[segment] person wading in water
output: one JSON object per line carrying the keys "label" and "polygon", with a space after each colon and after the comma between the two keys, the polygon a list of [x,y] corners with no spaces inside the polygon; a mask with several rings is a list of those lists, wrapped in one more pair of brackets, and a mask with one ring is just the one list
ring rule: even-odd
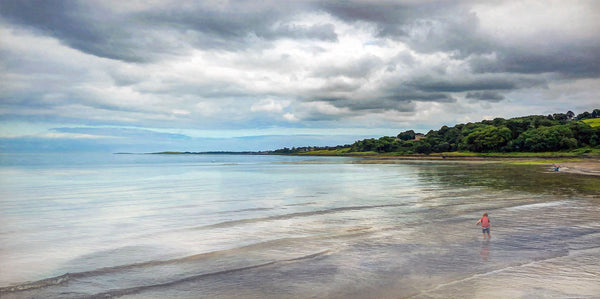
{"label": "person wading in water", "polygon": [[486,237],[486,232],[489,240],[490,238],[491,240],[490,229],[490,221],[487,213],[484,213],[483,215],[476,224],[477,225],[481,224],[483,235],[484,240]]}

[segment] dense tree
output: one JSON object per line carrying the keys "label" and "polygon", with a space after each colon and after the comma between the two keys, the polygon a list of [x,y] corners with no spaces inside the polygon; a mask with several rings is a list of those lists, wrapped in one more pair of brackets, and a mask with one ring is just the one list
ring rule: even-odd
{"label": "dense tree", "polygon": [[415,150],[418,153],[426,154],[430,154],[432,152],[432,148],[430,144],[426,142],[418,142],[420,143],[416,143]]}
{"label": "dense tree", "polygon": [[416,134],[413,130],[409,130],[404,132],[403,132],[397,135],[397,138],[404,141],[411,140],[415,139]]}
{"label": "dense tree", "polygon": [[537,128],[544,126],[552,126],[556,124],[557,123],[553,121],[543,117],[538,117],[533,119],[533,125],[536,129]]}
{"label": "dense tree", "polygon": [[585,111],[587,112],[582,113],[578,115],[577,114],[577,119],[580,120],[582,120],[592,118],[592,116],[589,112]]}
{"label": "dense tree", "polygon": [[274,151],[276,153],[287,154],[320,150],[332,150],[347,149],[351,152],[368,152],[409,154],[418,153],[423,154],[449,152],[460,150],[476,152],[534,152],[567,150],[581,147],[600,146],[600,127],[593,127],[580,120],[584,119],[600,117],[600,109],[594,109],[592,113],[586,112],[579,114],[576,119],[573,112],[559,113],[546,116],[536,115],[508,119],[498,118],[475,123],[459,124],[452,127],[444,126],[437,130],[430,130],[423,138],[415,139],[418,134],[411,130],[402,132],[395,137],[385,136],[377,139],[373,138],[356,141],[350,145],[331,147],[311,147],[287,148]]}
{"label": "dense tree", "polygon": [[600,109],[594,109],[591,113],[587,112],[587,111],[577,115],[577,119],[580,120],[588,119],[593,118],[599,118],[600,116]]}
{"label": "dense tree", "polygon": [[489,126],[482,129],[474,132],[468,135],[465,140],[467,149],[474,152],[486,152],[497,151],[505,146],[511,139],[511,130],[504,126],[501,127]]}
{"label": "dense tree", "polygon": [[528,130],[531,124],[527,121],[522,119],[514,118],[516,119],[509,119],[506,124],[506,125],[511,131],[511,133],[512,139],[516,139],[519,135]]}
{"label": "dense tree", "polygon": [[586,123],[579,121],[569,123],[569,128],[574,137],[577,141],[577,146],[580,147],[589,146],[593,146],[597,145],[597,138],[593,138],[596,134],[595,130]]}
{"label": "dense tree", "polygon": [[514,143],[519,145],[521,151],[539,152],[546,151],[555,151],[573,148],[577,146],[577,140],[573,138],[573,134],[567,125],[560,125],[559,126],[543,127],[528,130],[519,136]]}
{"label": "dense tree", "polygon": [[569,119],[570,118],[566,115],[568,114],[560,113],[556,113],[558,114],[553,114],[554,119],[562,124],[566,123]]}
{"label": "dense tree", "polygon": [[398,148],[396,138],[392,137],[382,137],[378,139],[376,147],[376,151],[380,153],[387,152],[394,152]]}

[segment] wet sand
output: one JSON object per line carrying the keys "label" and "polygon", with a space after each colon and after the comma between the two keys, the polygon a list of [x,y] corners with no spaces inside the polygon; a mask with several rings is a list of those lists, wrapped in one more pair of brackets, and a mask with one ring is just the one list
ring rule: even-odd
{"label": "wet sand", "polygon": [[579,174],[586,175],[600,176],[600,160],[585,160],[587,161],[576,162],[572,162],[560,163],[559,173],[560,172]]}
{"label": "wet sand", "polygon": [[[21,201],[3,201],[0,209],[13,217],[1,247],[11,273],[0,271],[6,282],[0,284],[0,298],[93,298],[97,297],[148,298],[478,298],[596,298],[600,292],[600,221],[599,159],[502,158],[450,159],[347,159],[291,159],[280,157],[225,156],[217,166],[212,161],[215,157],[183,156],[181,162],[164,161],[158,164],[155,156],[136,156],[133,164],[91,164],[84,168],[22,168],[23,175],[14,175],[15,170],[5,170],[5,189]],[[492,241],[481,241],[481,229],[474,224],[483,211],[489,212],[492,220]],[[561,163],[560,172],[553,172],[552,163]],[[30,289],[13,292],[12,286]],[[399,165],[353,165],[366,163]]]}
{"label": "wet sand", "polygon": [[[539,161],[548,161],[547,165],[550,170],[556,164],[560,165],[559,172],[577,174],[583,175],[600,176],[600,158],[571,158],[572,161],[558,162],[552,162],[552,158],[546,157],[492,157],[470,156],[447,156],[433,155],[429,156],[417,155],[412,156],[377,156],[365,157],[365,163],[393,163],[396,161],[413,161],[417,160],[436,161],[455,161],[475,163],[517,163],[546,164]],[[558,157],[556,160],[565,160]]]}

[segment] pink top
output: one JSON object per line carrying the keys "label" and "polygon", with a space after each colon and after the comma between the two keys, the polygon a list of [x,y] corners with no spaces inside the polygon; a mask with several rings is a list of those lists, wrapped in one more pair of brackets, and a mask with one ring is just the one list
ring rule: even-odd
{"label": "pink top", "polygon": [[483,227],[490,227],[490,222],[488,218],[489,217],[483,216],[480,220],[482,228]]}

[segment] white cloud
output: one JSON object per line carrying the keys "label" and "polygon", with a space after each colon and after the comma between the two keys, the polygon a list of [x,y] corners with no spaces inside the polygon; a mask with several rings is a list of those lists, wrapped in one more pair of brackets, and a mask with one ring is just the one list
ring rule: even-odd
{"label": "white cloud", "polygon": [[[8,121],[61,123],[96,126],[139,127],[166,130],[187,130],[212,136],[214,132],[241,132],[261,135],[269,129],[292,134],[307,128],[327,134],[333,130],[352,133],[362,126],[375,130],[423,128],[438,129],[440,124],[451,125],[465,120],[474,121],[500,113],[505,117],[572,110],[577,113],[597,108],[597,95],[600,91],[598,64],[600,22],[596,21],[600,5],[593,1],[563,1],[429,2],[359,1],[331,2],[293,1],[283,6],[274,2],[239,3],[222,1],[183,4],[184,8],[160,0],[144,5],[115,2],[91,3],[85,6],[39,7],[45,14],[33,14],[25,2],[16,2],[17,10],[0,7],[0,117]],[[198,24],[201,16],[206,23]]]}
{"label": "white cloud", "polygon": [[253,112],[281,112],[287,107],[290,105],[290,101],[277,101],[273,99],[263,99],[258,102],[253,104],[250,109]]}
{"label": "white cloud", "polygon": [[170,112],[173,114],[178,115],[188,115],[192,112],[185,110],[178,109],[174,109]]}
{"label": "white cloud", "polygon": [[[530,43],[551,43],[558,38],[576,39],[581,38],[596,38],[600,28],[600,24],[597,20],[600,5],[595,1],[575,1],[548,0],[544,1],[500,1],[476,3],[471,9],[478,17],[481,30],[487,34],[491,34],[497,39],[511,42]],[[549,40],[532,40],[532,37],[547,37]]]}
{"label": "white cloud", "polygon": [[290,113],[285,113],[283,116],[284,119],[288,121],[295,122],[299,120],[294,114]]}
{"label": "white cloud", "polygon": [[100,139],[109,138],[111,139],[116,138],[120,138],[118,137],[110,136],[92,135],[88,134],[66,133],[50,132],[48,133],[36,135],[33,137],[46,138],[51,138],[61,139],[65,138],[70,139]]}

